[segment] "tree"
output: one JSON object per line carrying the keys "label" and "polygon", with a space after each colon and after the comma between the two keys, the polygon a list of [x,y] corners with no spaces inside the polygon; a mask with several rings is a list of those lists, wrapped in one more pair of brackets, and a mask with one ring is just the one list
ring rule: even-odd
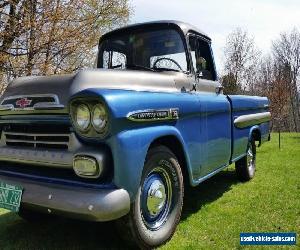
{"label": "tree", "polygon": [[279,67],[286,72],[285,78],[287,81],[287,85],[286,87],[289,93],[290,109],[291,116],[294,124],[294,128],[293,130],[297,132],[300,131],[300,110],[299,97],[299,93],[300,61],[300,32],[295,28],[290,32],[281,33],[279,38],[273,42],[272,51],[274,58],[278,63],[278,67]]}
{"label": "tree", "polygon": [[287,86],[288,84],[288,72],[283,68],[275,61],[273,57],[267,56],[261,60],[261,65],[259,69],[259,73],[258,82],[256,85],[256,90],[259,95],[263,96],[267,96],[270,102],[270,109],[272,117],[272,129],[279,131],[283,128],[290,130],[289,121],[288,123],[289,113],[289,94]]}
{"label": "tree", "polygon": [[226,81],[223,83],[226,93],[226,87],[230,85],[228,85],[228,80],[230,79],[230,83],[231,89],[229,92],[233,89],[232,88],[236,90],[236,93],[246,92],[254,92],[254,85],[256,81],[256,75],[259,57],[260,57],[260,51],[256,47],[254,43],[254,39],[249,37],[248,33],[239,28],[235,30],[227,36],[226,43],[224,50],[224,73],[225,77],[220,78]]}
{"label": "tree", "polygon": [[[90,66],[95,59],[96,52],[95,48],[101,35],[105,32],[113,28],[125,25],[128,21],[131,10],[129,6],[128,0],[107,0],[103,1],[93,0],[88,0],[84,1],[78,0],[5,0],[0,2],[0,80],[5,83],[12,78],[24,75],[45,75],[61,73],[69,73],[85,67]],[[1,88],[5,88],[4,84]]]}
{"label": "tree", "polygon": [[228,95],[235,94],[241,92],[241,89],[239,85],[237,84],[235,75],[233,73],[229,73],[226,75],[221,76],[221,79],[222,85],[224,88],[224,94]]}

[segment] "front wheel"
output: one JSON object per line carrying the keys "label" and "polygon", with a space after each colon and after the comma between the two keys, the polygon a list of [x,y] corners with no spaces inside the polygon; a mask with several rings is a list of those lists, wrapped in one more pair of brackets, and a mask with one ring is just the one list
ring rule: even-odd
{"label": "front wheel", "polygon": [[149,150],[145,163],[139,189],[135,200],[131,207],[131,211],[127,216],[123,218],[123,222],[121,226],[123,229],[130,228],[126,231],[131,233],[130,238],[136,241],[137,244],[143,249],[151,249],[164,243],[170,239],[174,233],[177,225],[180,219],[183,203],[184,189],[182,172],[178,161],[176,157],[167,147],[162,146],[158,146]]}
{"label": "front wheel", "polygon": [[235,165],[236,169],[237,177],[238,175],[239,180],[244,181],[248,181],[254,177],[256,168],[256,147],[255,142],[253,139],[249,141],[247,149],[247,153],[244,157],[237,161]]}

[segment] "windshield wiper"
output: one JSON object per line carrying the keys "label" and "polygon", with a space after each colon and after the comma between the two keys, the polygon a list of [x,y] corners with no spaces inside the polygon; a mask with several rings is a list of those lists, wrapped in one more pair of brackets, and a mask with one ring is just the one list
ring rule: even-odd
{"label": "windshield wiper", "polygon": [[140,69],[144,70],[151,71],[155,72],[155,70],[151,68],[145,66],[134,64],[128,64],[127,63],[126,68],[131,69]]}

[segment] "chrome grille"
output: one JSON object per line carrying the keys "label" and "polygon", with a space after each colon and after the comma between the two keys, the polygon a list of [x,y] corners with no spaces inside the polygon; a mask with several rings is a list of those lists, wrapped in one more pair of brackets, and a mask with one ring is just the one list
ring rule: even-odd
{"label": "chrome grille", "polygon": [[26,125],[16,124],[14,125],[10,125],[4,126],[3,131],[4,139],[7,146],[18,147],[44,148],[55,149],[68,149],[69,141],[70,137],[69,128],[55,125],[51,126],[47,125]]}

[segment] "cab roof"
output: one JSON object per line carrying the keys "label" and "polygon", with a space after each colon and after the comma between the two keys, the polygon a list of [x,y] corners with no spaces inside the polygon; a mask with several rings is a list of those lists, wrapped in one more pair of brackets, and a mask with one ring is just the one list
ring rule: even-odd
{"label": "cab roof", "polygon": [[126,32],[132,29],[145,29],[149,27],[161,26],[165,26],[175,27],[182,31],[185,36],[188,32],[192,32],[197,33],[211,42],[211,38],[204,32],[200,30],[196,27],[187,23],[179,21],[173,20],[161,20],[159,21],[155,21],[140,23],[130,25],[119,28],[109,32],[104,35],[105,36],[113,35],[115,33],[122,32]]}

